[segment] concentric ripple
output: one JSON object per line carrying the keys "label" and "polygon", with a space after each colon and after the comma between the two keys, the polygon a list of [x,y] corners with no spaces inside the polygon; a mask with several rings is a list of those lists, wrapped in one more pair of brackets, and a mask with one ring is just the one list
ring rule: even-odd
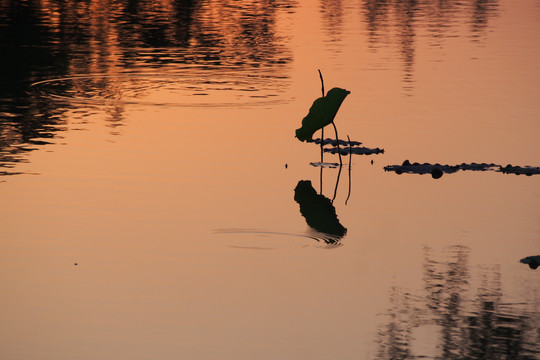
{"label": "concentric ripple", "polygon": [[218,237],[220,242],[224,243],[226,246],[234,248],[256,250],[270,250],[288,248],[307,247],[312,246],[335,247],[341,246],[340,238],[329,234],[314,232],[307,234],[281,232],[251,229],[216,229],[213,234]]}
{"label": "concentric ripple", "polygon": [[131,73],[109,74],[83,74],[75,76],[42,80],[31,84],[32,91],[42,97],[66,101],[73,103],[97,105],[124,104],[177,107],[224,107],[253,106],[286,103],[289,99],[284,98],[284,89],[287,83],[286,78],[281,78],[267,74],[251,74],[238,69],[230,72],[212,72],[207,74],[203,67],[185,69],[171,73]]}

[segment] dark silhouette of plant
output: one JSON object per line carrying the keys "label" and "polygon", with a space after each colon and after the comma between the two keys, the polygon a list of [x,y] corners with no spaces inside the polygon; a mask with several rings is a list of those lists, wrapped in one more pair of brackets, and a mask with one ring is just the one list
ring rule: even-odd
{"label": "dark silhouette of plant", "polygon": [[334,128],[336,136],[336,141],[338,148],[338,152],[340,163],[342,165],[341,154],[339,150],[339,139],[334,119],[342,103],[347,95],[351,92],[341,88],[333,88],[324,96],[324,84],[322,75],[319,69],[319,73],[321,80],[323,97],[316,99],[313,103],[307,114],[302,121],[302,127],[296,130],[296,137],[301,141],[311,141],[314,133],[320,129],[322,130],[327,125],[332,124]]}

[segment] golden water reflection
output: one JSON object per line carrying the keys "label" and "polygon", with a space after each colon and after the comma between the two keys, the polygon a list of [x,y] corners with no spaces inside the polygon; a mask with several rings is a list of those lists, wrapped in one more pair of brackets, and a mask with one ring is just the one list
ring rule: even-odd
{"label": "golden water reflection", "polygon": [[377,357],[381,359],[432,358],[457,359],[521,358],[535,358],[537,353],[536,349],[539,338],[537,325],[539,318],[534,306],[520,302],[512,303],[504,300],[500,266],[495,264],[473,271],[468,257],[470,250],[465,246],[453,246],[438,252],[429,247],[424,248],[423,273],[424,294],[412,293],[406,289],[395,287],[390,292],[390,308],[383,316],[388,319],[380,329],[379,336],[380,347]]}
{"label": "golden water reflection", "polygon": [[[294,4],[288,1],[272,2],[206,2],[164,1],[158,3],[143,1],[121,2],[95,1],[80,3],[67,3],[60,1],[47,1],[34,4],[4,1],[0,5],[0,43],[6,56],[2,58],[1,75],[5,83],[0,94],[1,133],[0,152],[2,166],[12,167],[11,163],[25,160],[25,144],[35,144],[45,138],[50,138],[65,125],[65,109],[74,108],[85,117],[97,111],[92,105],[107,105],[106,111],[112,133],[116,133],[123,120],[125,103],[146,102],[152,105],[182,104],[203,105],[207,103],[230,106],[239,102],[275,97],[287,86],[291,53],[285,42],[276,34],[276,13],[282,9],[293,8]],[[152,95],[158,89],[170,89],[166,100],[162,94]]]}
{"label": "golden water reflection", "polygon": [[[519,261],[538,254],[539,176],[519,176],[493,171],[459,171],[441,178],[384,172],[385,165],[409,163],[535,166],[539,152],[536,85],[540,58],[539,23],[533,1],[464,2],[286,1],[241,1],[19,2],[0,1],[0,43],[3,51],[0,96],[0,159],[2,175],[0,182],[0,274],[0,357],[52,359],[182,358],[195,359],[359,359],[526,357],[538,356],[538,271]],[[344,157],[343,168],[310,166],[321,159],[318,145],[298,142],[293,134],[321,89],[317,69],[322,69],[327,87],[342,86],[352,91],[335,119],[341,134],[382,152]],[[325,152],[323,162],[337,163],[336,155]],[[319,216],[331,220],[324,228]]]}

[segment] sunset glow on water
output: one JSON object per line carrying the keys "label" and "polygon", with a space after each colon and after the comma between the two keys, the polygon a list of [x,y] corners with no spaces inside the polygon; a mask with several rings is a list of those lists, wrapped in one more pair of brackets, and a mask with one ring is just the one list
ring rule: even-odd
{"label": "sunset glow on water", "polygon": [[[540,252],[540,102],[540,5],[534,0],[434,1],[166,1],[0,2],[1,87],[0,92],[0,227],[0,359],[127,359],[540,359],[540,272],[532,261]],[[295,132],[321,92],[320,69],[326,91],[338,86],[349,91],[334,120],[340,136],[381,152],[342,157],[343,166],[312,166],[321,161],[320,146],[295,139]],[[339,164],[338,156],[325,152],[323,162]],[[325,138],[335,137],[332,126],[325,127]]]}

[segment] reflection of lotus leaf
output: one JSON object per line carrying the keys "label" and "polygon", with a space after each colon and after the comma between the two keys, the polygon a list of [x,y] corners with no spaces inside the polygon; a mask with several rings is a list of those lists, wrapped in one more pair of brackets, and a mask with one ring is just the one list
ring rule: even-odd
{"label": "reflection of lotus leaf", "polygon": [[345,98],[350,92],[350,91],[340,88],[333,88],[323,97],[316,99],[309,110],[308,114],[302,121],[302,127],[296,130],[296,137],[301,141],[306,141],[311,140],[314,133],[318,130],[332,123],[341,105]]}
{"label": "reflection of lotus leaf", "polygon": [[529,256],[524,258],[520,260],[521,263],[528,264],[531,269],[537,269],[540,264],[540,255],[535,255],[537,256]]}
{"label": "reflection of lotus leaf", "polygon": [[318,194],[312,186],[311,181],[305,180],[300,180],[296,186],[294,199],[300,206],[300,211],[309,226],[318,231],[337,236],[342,237],[346,234],[347,230],[339,221],[334,207],[329,199],[322,195]]}

